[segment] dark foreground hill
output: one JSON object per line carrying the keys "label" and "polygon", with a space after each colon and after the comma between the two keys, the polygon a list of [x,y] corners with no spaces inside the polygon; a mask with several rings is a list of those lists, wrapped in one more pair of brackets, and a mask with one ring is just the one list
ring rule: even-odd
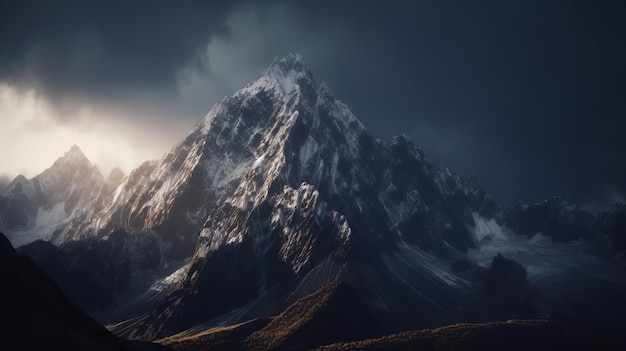
{"label": "dark foreground hill", "polygon": [[583,330],[571,328],[560,322],[545,320],[514,320],[476,324],[458,324],[440,328],[411,331],[382,336],[383,329],[368,307],[363,303],[350,284],[342,282],[333,282],[317,291],[298,300],[275,317],[254,319],[246,322],[224,327],[191,330],[157,341],[160,345],[125,341],[115,336],[88,316],[66,298],[59,287],[27,257],[18,255],[6,238],[0,234],[0,279],[5,283],[0,292],[3,313],[0,319],[0,344],[15,350],[156,350],[167,347],[177,350],[306,350],[310,349],[329,350],[481,350],[504,349],[513,350],[582,349],[589,350],[608,349],[609,345],[591,337]]}
{"label": "dark foreground hill", "polygon": [[6,237],[0,233],[0,280],[2,284],[0,291],[0,346],[4,350],[160,350],[165,348],[154,344],[125,341],[115,336],[69,301],[55,282],[44,273],[27,257],[19,256]]}

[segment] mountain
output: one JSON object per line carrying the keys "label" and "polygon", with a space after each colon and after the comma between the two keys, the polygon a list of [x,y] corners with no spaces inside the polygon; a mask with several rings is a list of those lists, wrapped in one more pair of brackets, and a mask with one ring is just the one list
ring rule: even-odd
{"label": "mountain", "polygon": [[[591,305],[605,312],[609,301],[620,302],[624,300],[611,287],[614,283],[623,286],[624,274],[576,239],[592,237],[594,217],[556,198],[538,210],[542,215],[534,223],[529,206],[521,209],[499,209],[474,177],[459,177],[448,169],[428,162],[422,151],[403,135],[387,143],[374,139],[344,104],[335,98],[326,84],[317,85],[301,57],[292,55],[276,61],[252,83],[216,105],[190,135],[202,135],[205,151],[222,157],[204,168],[225,170],[221,182],[209,181],[215,200],[205,204],[207,212],[185,280],[154,312],[125,329],[135,337],[151,339],[167,336],[199,323],[228,324],[280,313],[286,306],[336,280],[348,282],[388,332],[410,328],[421,328],[471,320],[536,316],[556,310],[576,319],[581,315],[561,303],[566,287],[578,290],[572,304]],[[515,260],[525,270],[525,290],[514,296],[498,296],[506,305],[506,314],[489,303],[483,288],[504,258]],[[599,271],[606,272],[606,284],[591,288],[579,282],[595,280]],[[596,288],[611,298],[599,302],[592,298]],[[587,267],[579,268],[581,257],[588,261]],[[501,252],[504,257],[491,263]],[[553,254],[554,262],[544,259]]]}
{"label": "mountain", "polygon": [[152,344],[131,343],[116,337],[79,309],[65,297],[60,288],[27,257],[19,256],[5,236],[0,232],[0,279],[4,284],[0,292],[0,301],[2,312],[0,319],[0,344],[13,350],[30,350],[35,349],[58,350],[163,350],[164,348]]}
{"label": "mountain", "polygon": [[[414,263],[442,258],[450,259],[474,246],[472,213],[493,216],[497,208],[492,200],[473,178],[460,178],[446,168],[427,163],[420,149],[404,136],[395,138],[390,144],[375,140],[344,104],[334,98],[326,84],[316,87],[311,73],[300,56],[290,56],[276,61],[255,81],[232,96],[219,102],[190,135],[203,135],[202,142],[211,154],[223,157],[205,168],[222,170],[220,182],[210,181],[215,200],[205,204],[207,212],[187,277],[180,289],[170,297],[163,312],[152,314],[144,332],[148,338],[163,336],[253,302],[281,306],[281,300],[293,301],[337,279],[352,281],[358,291],[371,301],[379,300],[384,307],[401,316],[407,312],[406,303],[422,307],[432,321],[449,319],[453,315],[430,302],[431,294],[452,300],[458,297],[454,291],[442,296],[435,270]],[[420,294],[412,292],[414,284],[422,286]],[[436,266],[445,272],[449,268]]]}
{"label": "mountain", "polygon": [[15,246],[19,246],[39,238],[51,239],[53,230],[70,220],[75,214],[86,208],[95,206],[100,192],[108,184],[98,170],[84,155],[78,146],[74,145],[48,169],[30,180],[20,175],[12,181],[2,193],[0,197],[0,228],[9,234],[9,238]]}
{"label": "mountain", "polygon": [[[380,327],[376,335],[412,329],[437,327],[449,324],[558,315],[574,324],[595,321],[599,333],[615,334],[626,311],[626,274],[618,264],[623,261],[624,206],[618,204],[596,217],[559,198],[500,209],[474,176],[460,177],[445,167],[431,163],[419,147],[402,134],[388,142],[375,139],[324,82],[318,85],[300,55],[290,55],[276,60],[250,84],[216,104],[182,141],[160,159],[146,162],[126,176],[119,174],[106,178],[79,172],[72,162],[61,168],[76,182],[97,179],[78,196],[80,205],[40,235],[53,243],[34,242],[19,249],[48,270],[64,290],[101,322],[114,323],[111,330],[128,337],[153,341],[185,331],[261,320],[286,313],[295,302],[334,284],[345,288]],[[39,176],[32,180],[16,179],[2,195],[2,202],[15,201],[2,209],[2,225],[21,222],[8,211],[34,213],[44,206],[33,193]],[[41,227],[12,224],[8,231],[14,240],[24,237],[20,230]],[[88,178],[72,178],[77,173]]]}
{"label": "mountain", "polygon": [[28,257],[37,263],[43,271],[57,282],[67,296],[79,307],[83,310],[93,314],[101,309],[105,309],[111,305],[116,295],[128,287],[131,276],[131,260],[127,233],[122,230],[118,230],[102,240],[91,238],[68,243],[62,247],[58,247],[47,241],[38,240],[28,245],[23,246],[17,249],[18,253]]}
{"label": "mountain", "polygon": [[532,236],[540,232],[550,237],[555,241],[567,243],[580,238],[589,238],[593,232],[593,225],[594,219],[592,215],[565,200],[558,197],[553,197],[540,203],[526,205],[528,204],[519,203],[506,210],[501,213],[502,220],[505,225],[519,234]]}

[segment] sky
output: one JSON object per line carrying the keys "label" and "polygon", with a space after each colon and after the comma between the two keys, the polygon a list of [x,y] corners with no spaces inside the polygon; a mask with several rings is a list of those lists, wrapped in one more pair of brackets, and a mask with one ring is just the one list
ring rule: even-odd
{"label": "sky", "polygon": [[532,203],[556,194],[595,212],[626,197],[626,43],[626,6],[620,1],[433,1],[222,1],[88,1],[0,0],[0,189],[19,173],[30,178],[43,171],[75,143],[106,174],[117,165],[127,173],[147,159],[158,159],[187,134],[220,99],[235,92],[257,76],[274,59],[290,52],[302,54],[318,82],[326,81],[336,97],[345,102],[374,136],[386,141],[403,132],[421,146],[430,160],[463,175],[475,174],[498,203],[505,206],[521,201]]}

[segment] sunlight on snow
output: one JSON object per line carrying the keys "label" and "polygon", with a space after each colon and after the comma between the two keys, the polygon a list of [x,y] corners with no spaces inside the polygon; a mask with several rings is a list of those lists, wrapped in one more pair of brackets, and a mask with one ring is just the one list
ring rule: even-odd
{"label": "sunlight on snow", "polygon": [[253,168],[256,168],[264,161],[265,155],[262,155],[256,159],[253,165]]}

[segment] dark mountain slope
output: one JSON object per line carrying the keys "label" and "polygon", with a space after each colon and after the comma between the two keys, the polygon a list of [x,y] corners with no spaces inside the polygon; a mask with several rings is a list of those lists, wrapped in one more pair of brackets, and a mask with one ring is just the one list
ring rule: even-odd
{"label": "dark mountain slope", "polygon": [[381,331],[347,284],[335,282],[299,300],[277,316],[269,319],[258,319],[231,326],[183,333],[157,341],[178,351],[217,350],[263,351],[268,350],[464,350],[599,350],[612,349],[610,345],[591,337],[585,330],[575,329],[559,322],[550,320],[516,320],[471,324],[457,324],[439,328],[409,331],[374,338],[358,339],[363,335],[375,335]]}
{"label": "dark mountain slope", "polygon": [[244,342],[246,348],[251,349],[278,350],[296,348],[308,348],[332,342],[358,340],[368,336],[380,334],[382,329],[367,307],[360,301],[357,295],[347,283],[334,282],[314,293],[299,300],[273,319],[269,324],[262,329],[251,334]]}
{"label": "dark mountain slope", "polygon": [[2,314],[0,314],[0,343],[4,349],[25,350],[132,350],[159,350],[159,346],[144,344],[132,343],[119,339],[84,313],[65,297],[60,288],[29,259],[18,255],[4,235],[0,233],[0,281],[4,282],[0,294],[0,299]]}

